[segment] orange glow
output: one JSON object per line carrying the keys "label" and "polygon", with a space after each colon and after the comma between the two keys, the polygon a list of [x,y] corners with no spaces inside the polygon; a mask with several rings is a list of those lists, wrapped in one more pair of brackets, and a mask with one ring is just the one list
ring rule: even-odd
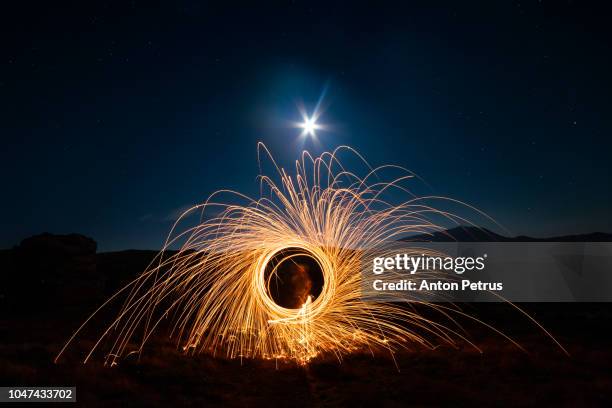
{"label": "orange glow", "polygon": [[[164,248],[151,265],[135,280],[109,301],[127,293],[127,299],[117,318],[104,332],[85,360],[89,359],[104,338],[113,340],[106,362],[115,365],[121,357],[134,352],[139,353],[160,322],[168,317],[174,319],[172,335],[185,353],[206,353],[234,358],[288,359],[303,364],[322,354],[333,355],[340,359],[346,354],[362,350],[384,349],[390,352],[416,344],[432,348],[441,342],[453,345],[459,340],[469,342],[451,317],[446,319],[447,325],[423,316],[405,304],[364,302],[361,298],[360,248],[372,248],[390,240],[396,240],[411,233],[421,234],[444,230],[444,226],[431,221],[432,214],[456,224],[466,220],[427,205],[422,198],[411,196],[402,183],[410,181],[414,176],[408,172],[390,182],[377,179],[378,167],[361,179],[342,166],[338,154],[343,151],[362,157],[346,146],[316,157],[303,153],[292,175],[278,167],[265,146],[260,144],[257,152],[266,154],[277,170],[276,180],[265,175],[260,176],[262,196],[252,199],[237,192],[223,191],[215,193],[205,202],[186,211],[174,226]],[[323,285],[318,297],[309,296],[299,309],[281,307],[272,299],[265,271],[269,261],[277,254],[289,247],[317,261],[323,276]],[[205,213],[212,208],[221,209],[186,231],[176,232],[182,219],[195,212]],[[450,304],[420,304],[434,310],[442,317],[455,313],[466,316]],[[399,205],[384,202],[384,192],[393,188],[409,197]],[[181,242],[179,253],[169,255],[165,252],[172,244]],[[230,203],[217,202],[218,197],[228,192],[234,196]]]}

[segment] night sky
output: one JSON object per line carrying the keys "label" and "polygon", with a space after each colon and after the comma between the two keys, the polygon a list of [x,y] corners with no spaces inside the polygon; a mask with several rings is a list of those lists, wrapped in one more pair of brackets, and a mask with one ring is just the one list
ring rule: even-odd
{"label": "night sky", "polygon": [[[11,247],[27,236],[43,232],[85,234],[97,240],[101,251],[135,248],[159,249],[178,211],[203,200],[217,188],[233,188],[253,195],[258,192],[256,142],[264,141],[282,164],[289,165],[304,147],[316,153],[344,144],[353,146],[373,164],[396,163],[417,172],[439,194],[463,200],[487,212],[514,234],[545,236],[612,230],[611,151],[612,32],[607,8],[593,4],[546,0],[515,2],[413,2],[409,5],[359,5],[354,2],[318,5],[312,2],[293,1],[220,8],[195,2],[170,2],[160,5],[149,1],[45,3],[22,2],[20,10],[3,9],[1,16],[0,92],[3,178],[0,247]],[[326,109],[319,121],[332,126],[331,131],[319,132],[317,141],[299,138],[300,131],[286,125],[300,118],[296,104],[301,100],[311,112],[323,92]]]}

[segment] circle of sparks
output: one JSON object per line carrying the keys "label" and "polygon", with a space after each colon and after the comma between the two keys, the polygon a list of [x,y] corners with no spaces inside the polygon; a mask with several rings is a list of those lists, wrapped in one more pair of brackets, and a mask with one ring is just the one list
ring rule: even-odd
{"label": "circle of sparks", "polygon": [[[412,196],[396,206],[383,199],[385,191],[393,188],[409,193],[400,183],[414,177],[410,172],[388,182],[380,182],[376,168],[361,178],[343,167],[338,157],[339,152],[348,150],[361,158],[355,151],[345,146],[313,158],[306,150],[297,162],[294,175],[278,167],[265,146],[260,143],[258,151],[264,151],[277,169],[277,178],[260,175],[262,195],[252,199],[240,193],[226,190],[215,193],[205,202],[186,211],[174,225],[162,251],[145,271],[100,307],[98,311],[120,295],[128,294],[117,317],[103,333],[85,359],[86,362],[103,340],[112,340],[106,362],[113,365],[128,354],[139,353],[161,322],[173,315],[174,322],[170,332],[185,353],[206,353],[234,358],[288,359],[304,364],[319,355],[330,354],[338,357],[358,351],[387,350],[393,355],[394,351],[415,344],[433,348],[437,346],[433,339],[452,345],[461,340],[477,347],[465,337],[450,313],[470,317],[449,305],[419,304],[439,314],[438,320],[420,314],[413,305],[364,301],[361,297],[363,278],[361,272],[363,248],[380,248],[385,243],[413,234],[425,234],[445,230],[444,226],[430,220],[441,217],[456,223],[467,221],[427,204],[421,198]],[[309,297],[300,308],[293,309],[280,306],[270,296],[266,274],[266,266],[279,252],[300,249],[320,265],[324,282],[320,294],[315,298]],[[183,231],[177,230],[181,220],[195,212],[204,212],[215,207],[212,216]],[[180,251],[173,253],[166,252],[174,243],[181,243]],[[90,320],[95,313],[72,336],[59,355]],[[233,197],[228,203],[218,198],[227,192]],[[483,322],[518,346],[514,341]],[[446,326],[441,320],[448,317]]]}
{"label": "circle of sparks", "polygon": [[264,277],[268,296],[278,305],[291,309],[301,308],[308,300],[313,301],[319,297],[325,283],[325,273],[320,261],[313,254],[297,248],[288,248],[277,253],[267,263]]}

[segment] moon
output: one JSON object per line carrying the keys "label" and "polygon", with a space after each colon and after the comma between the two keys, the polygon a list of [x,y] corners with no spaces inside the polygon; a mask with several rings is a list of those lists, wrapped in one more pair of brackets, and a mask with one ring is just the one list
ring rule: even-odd
{"label": "moon", "polygon": [[312,116],[312,117],[305,116],[303,122],[299,124],[299,127],[303,129],[302,134],[302,136],[312,136],[312,137],[316,136],[315,130],[321,129],[321,125],[319,125],[316,121],[316,117]]}

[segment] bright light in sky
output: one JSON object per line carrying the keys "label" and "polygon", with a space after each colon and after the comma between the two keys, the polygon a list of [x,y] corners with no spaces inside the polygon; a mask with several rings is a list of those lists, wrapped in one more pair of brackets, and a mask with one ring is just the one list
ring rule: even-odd
{"label": "bright light in sky", "polygon": [[316,117],[309,117],[305,116],[303,122],[298,125],[299,127],[303,129],[302,136],[316,136],[315,131],[322,128],[319,124],[316,123]]}
{"label": "bright light in sky", "polygon": [[304,107],[300,105],[299,110],[303,121],[292,124],[297,128],[302,129],[300,136],[303,138],[310,137],[308,138],[316,139],[318,135],[317,132],[319,130],[328,130],[328,127],[318,122],[319,116],[320,118],[322,112],[317,109],[311,114],[313,115],[308,115]]}
{"label": "bright light in sky", "polygon": [[303,143],[307,137],[315,141],[317,140],[318,130],[329,131],[330,126],[319,123],[319,119],[325,110],[324,98],[327,92],[327,85],[325,85],[314,108],[310,115],[308,112],[303,102],[298,102],[297,106],[302,119],[302,122],[293,122],[292,126],[303,130],[300,135]]}

